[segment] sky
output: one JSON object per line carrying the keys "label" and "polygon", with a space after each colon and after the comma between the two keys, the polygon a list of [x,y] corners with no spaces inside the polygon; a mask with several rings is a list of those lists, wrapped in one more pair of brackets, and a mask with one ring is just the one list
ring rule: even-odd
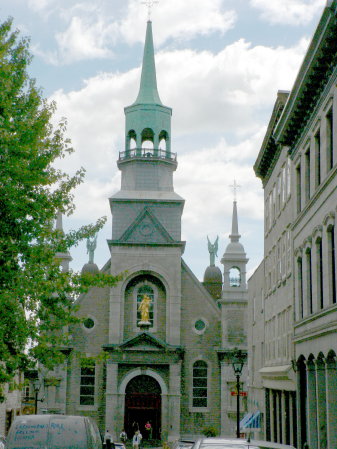
{"label": "sky", "polygon": [[[263,258],[263,185],[255,175],[253,166],[261,146],[278,90],[290,90],[327,0],[161,0],[153,6],[151,16],[155,49],[158,91],[163,104],[173,109],[171,138],[173,152],[177,153],[178,167],[174,175],[174,189],[185,201],[182,223],[182,240],[187,241],[183,259],[201,282],[209,260],[207,237],[213,242],[219,235],[218,265],[229,241],[233,204],[233,179],[240,185],[237,192],[239,231],[249,261],[247,267],[248,278]],[[35,78],[45,97],[56,102],[55,124],[62,117],[67,117],[67,134],[76,152],[58,165],[70,174],[83,166],[87,172],[84,183],[76,189],[74,200],[76,207],[74,214],[63,219],[65,231],[96,221],[99,217],[107,216],[107,223],[98,235],[95,261],[100,268],[110,259],[106,240],[111,238],[112,219],[108,199],[120,189],[120,175],[116,163],[119,152],[124,150],[124,107],[133,103],[138,93],[148,10],[141,0],[0,0],[0,15],[2,22],[10,16],[21,35],[30,37],[30,48],[34,57],[29,69],[30,76]],[[88,260],[85,241],[72,251],[71,268],[79,271]]]}

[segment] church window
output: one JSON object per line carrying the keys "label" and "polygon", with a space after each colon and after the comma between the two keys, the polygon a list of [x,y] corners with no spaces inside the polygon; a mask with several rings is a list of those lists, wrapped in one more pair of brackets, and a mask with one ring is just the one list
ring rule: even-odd
{"label": "church window", "polygon": [[88,330],[91,330],[95,325],[95,323],[93,319],[89,317],[85,319],[83,323],[84,327]]}
{"label": "church window", "polygon": [[200,335],[204,333],[208,325],[207,320],[206,320],[203,318],[199,318],[195,320],[193,325],[193,329],[195,333]]}
{"label": "church window", "polygon": [[208,374],[208,367],[206,362],[200,360],[193,363],[193,393],[192,406],[195,407],[201,408],[207,407],[207,393],[208,393],[207,389],[208,379],[207,380]]}
{"label": "church window", "polygon": [[154,292],[153,288],[149,285],[145,284],[138,288],[137,293],[137,323],[142,320],[141,319],[141,312],[139,309],[139,307],[145,295],[149,297],[151,301],[149,307],[149,322],[151,323],[150,327],[153,327],[154,323],[154,298],[155,300]]}
{"label": "church window", "polygon": [[80,388],[80,405],[95,405],[95,364],[94,360],[90,359],[83,359],[81,362]]}

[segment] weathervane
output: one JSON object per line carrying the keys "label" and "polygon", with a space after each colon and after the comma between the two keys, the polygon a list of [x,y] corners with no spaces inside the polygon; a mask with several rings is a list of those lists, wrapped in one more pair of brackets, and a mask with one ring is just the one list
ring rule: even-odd
{"label": "weathervane", "polygon": [[234,201],[236,201],[237,189],[241,187],[241,186],[237,184],[235,178],[233,184],[234,185],[229,186],[233,188],[234,197]]}
{"label": "weathervane", "polygon": [[154,5],[159,3],[159,0],[145,0],[141,2],[143,3],[141,4],[145,4],[148,8],[148,18],[149,22],[151,20],[151,16],[152,8]]}

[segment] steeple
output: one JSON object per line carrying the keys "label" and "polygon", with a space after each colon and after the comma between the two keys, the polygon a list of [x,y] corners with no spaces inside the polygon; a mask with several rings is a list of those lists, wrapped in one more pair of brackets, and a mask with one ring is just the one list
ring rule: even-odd
{"label": "steeple", "polygon": [[238,231],[238,225],[237,208],[237,204],[236,200],[234,200],[233,205],[232,224],[232,231],[229,237],[231,240],[231,242],[238,242],[241,236]]}
{"label": "steeple", "polygon": [[154,53],[154,49],[152,31],[152,22],[148,20],[147,25],[143,59],[140,86],[139,92],[136,100],[134,104],[157,104],[162,105],[162,103],[159,96],[157,87],[156,72]]}
{"label": "steeple", "polygon": [[125,160],[135,157],[149,158],[150,157],[158,157],[175,163],[175,155],[171,155],[171,121],[172,109],[163,105],[158,94],[153,40],[152,31],[152,22],[148,20],[147,24],[144,50],[140,85],[139,92],[136,101],[131,105],[124,108],[125,114],[125,152],[120,153],[120,159]]}
{"label": "steeple", "polygon": [[224,265],[224,289],[233,287],[246,289],[246,264],[248,260],[243,246],[239,241],[241,236],[238,230],[238,223],[237,202],[235,198],[233,202],[232,225],[231,234],[229,235],[230,241],[220,262]]}

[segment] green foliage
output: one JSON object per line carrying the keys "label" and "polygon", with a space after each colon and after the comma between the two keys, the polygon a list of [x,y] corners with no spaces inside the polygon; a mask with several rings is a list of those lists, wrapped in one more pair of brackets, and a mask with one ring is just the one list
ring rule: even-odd
{"label": "green foliage", "polygon": [[27,73],[27,68],[31,60],[28,39],[19,37],[18,31],[12,31],[12,19],[0,24],[0,361],[0,386],[11,379],[17,370],[31,367],[42,361],[48,370],[64,360],[64,353],[60,350],[69,344],[66,325],[80,321],[75,315],[74,300],[93,286],[113,286],[120,278],[101,273],[94,275],[62,271],[58,254],[66,253],[81,240],[93,236],[104,225],[105,219],[99,219],[96,223],[65,234],[52,228],[58,212],[69,215],[74,211],[73,191],[83,180],[85,169],[81,168],[71,176],[54,167],[54,163],[60,158],[64,158],[73,151],[69,139],[65,139],[66,123],[63,119],[54,130],[51,121],[55,108],[55,103],[48,103]]}
{"label": "green foliage", "polygon": [[214,437],[217,435],[217,432],[215,428],[211,426],[210,426],[203,428],[202,433],[202,434],[206,436],[207,438]]}

